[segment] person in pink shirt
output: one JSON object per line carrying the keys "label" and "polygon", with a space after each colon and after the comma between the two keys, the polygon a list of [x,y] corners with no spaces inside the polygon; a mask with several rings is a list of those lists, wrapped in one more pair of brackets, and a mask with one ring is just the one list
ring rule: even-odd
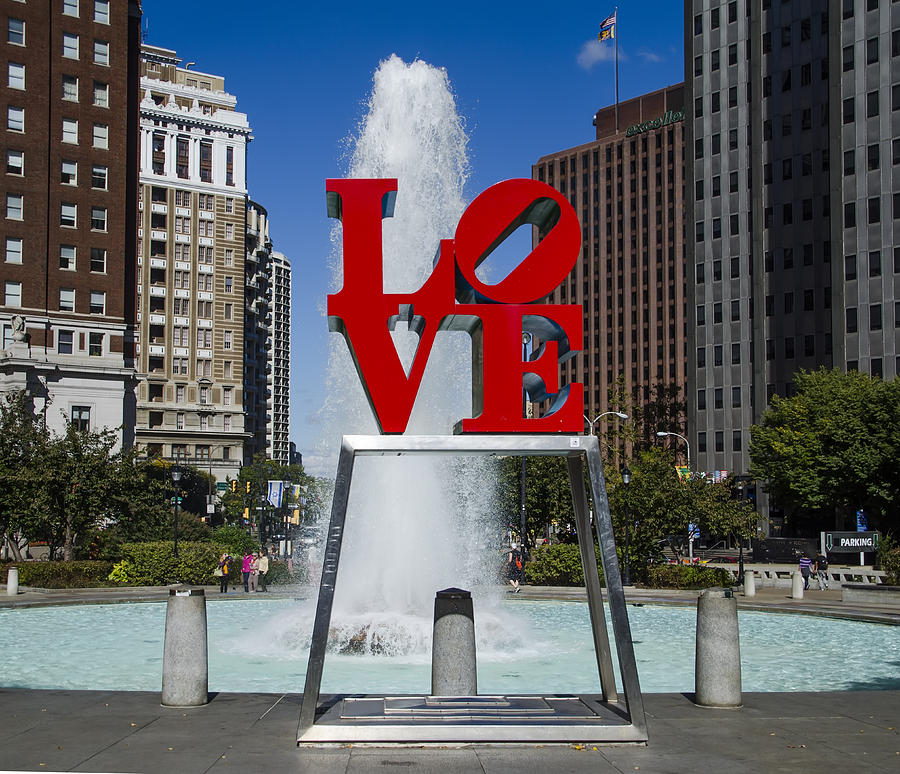
{"label": "person in pink shirt", "polygon": [[245,593],[249,593],[249,581],[252,570],[253,558],[252,553],[248,551],[242,558],[242,568],[243,584]]}

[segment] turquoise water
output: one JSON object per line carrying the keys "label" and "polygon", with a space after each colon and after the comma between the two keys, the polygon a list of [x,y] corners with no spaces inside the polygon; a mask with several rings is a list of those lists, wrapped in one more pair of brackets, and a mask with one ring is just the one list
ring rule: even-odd
{"label": "turquoise water", "polygon": [[[0,686],[26,688],[160,690],[165,609],[164,602],[0,610]],[[741,612],[739,618],[744,691],[811,691],[900,688],[900,631],[896,627],[799,615]],[[480,693],[551,692],[587,693],[600,690],[586,604],[578,603],[511,600],[480,616],[476,601],[476,628],[478,632],[478,687]],[[210,691],[302,692],[312,607],[289,600],[251,599],[208,603]],[[648,606],[628,608],[641,686],[645,692],[693,691],[695,608]],[[324,692],[395,693],[430,691],[430,655],[425,648],[413,649],[412,654],[389,657],[328,654],[322,684]]]}

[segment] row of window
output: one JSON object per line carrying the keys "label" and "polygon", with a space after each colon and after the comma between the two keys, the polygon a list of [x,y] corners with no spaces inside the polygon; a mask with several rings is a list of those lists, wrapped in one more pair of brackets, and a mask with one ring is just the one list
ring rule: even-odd
{"label": "row of window", "polygon": [[[25,176],[25,156],[23,151],[8,148],[6,159],[6,173],[10,175]],[[73,186],[78,186],[78,165],[76,161],[65,160],[61,161],[61,170],[60,181],[62,185]],[[101,165],[92,165],[91,172],[91,188],[97,190],[108,190],[108,167]]]}
{"label": "row of window", "polygon": [[[21,133],[25,131],[25,108],[9,105],[7,109],[7,127],[9,131]],[[63,143],[79,145],[79,121],[75,119],[69,119],[63,118],[61,140]],[[109,125],[98,123],[92,123],[92,147],[99,149],[108,149],[109,139]]]}
{"label": "row of window", "polygon": [[[199,413],[199,430],[205,431],[210,429],[210,416],[204,413]],[[222,430],[229,431],[232,429],[232,416],[226,413],[222,418]],[[176,430],[183,430],[185,426],[185,414],[179,411],[176,415]],[[205,447],[199,445],[196,447],[198,453],[198,457],[202,459],[208,459],[209,446]],[[206,457],[204,457],[198,452],[204,448],[206,449]],[[227,447],[223,451],[227,451]]]}
{"label": "row of window", "polygon": [[[62,75],[62,99],[66,101],[75,102],[79,102],[79,77],[70,75]],[[109,108],[109,84],[104,82],[93,80],[93,93],[92,104],[97,107],[104,108]]]}
{"label": "row of window", "polygon": [[[6,196],[6,219],[11,220],[16,220],[20,221],[24,219],[24,195],[9,193]],[[60,226],[70,228],[77,228],[78,212],[78,205],[73,203],[60,203]],[[108,209],[104,207],[91,206],[90,227],[92,231],[106,232],[108,224]]]}
{"label": "row of window", "polygon": [[[736,430],[732,432],[732,451],[739,452],[742,450],[742,431]],[[715,452],[724,452],[724,435],[723,431],[714,431]],[[707,453],[707,431],[700,431],[698,434],[698,451],[701,453]]]}
{"label": "row of window", "polygon": [[[60,329],[56,331],[57,353],[62,354],[75,354],[75,331],[64,329]],[[104,346],[105,334],[101,332],[88,332],[88,356],[97,357],[104,355]]]}
{"label": "row of window", "polygon": [[[62,37],[62,57],[67,59],[80,60],[80,36],[76,34],[63,32]],[[109,66],[110,62],[110,46],[109,42],[95,39],[93,42],[93,63],[102,66]]]}
{"label": "row of window", "polygon": [[[93,0],[93,21],[98,23],[109,24],[109,18],[110,4],[109,0]],[[80,15],[80,0],[62,0],[62,14],[68,16],[78,18]],[[86,0],[89,4],[90,0]]]}
{"label": "row of window", "polygon": [[[869,327],[869,331],[880,331],[883,327],[882,304],[868,304],[869,313],[868,317]],[[845,310],[846,328],[847,333],[856,333],[858,330],[858,309],[855,307],[849,307]],[[895,327],[900,329],[900,302],[895,302]]]}
{"label": "row of window", "polygon": [[[5,287],[4,304],[9,307],[22,307],[22,282],[5,281]],[[101,291],[90,291],[89,302],[89,314],[105,315],[106,305],[106,293]],[[59,311],[75,312],[75,288],[59,288]]]}

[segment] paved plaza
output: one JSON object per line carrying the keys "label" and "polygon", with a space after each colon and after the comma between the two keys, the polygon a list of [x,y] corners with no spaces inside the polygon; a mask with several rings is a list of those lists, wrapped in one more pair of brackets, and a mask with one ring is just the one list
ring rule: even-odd
{"label": "paved plaza", "polygon": [[[900,690],[823,693],[745,693],[742,709],[716,710],[697,707],[687,694],[644,694],[650,740],[647,745],[569,745],[388,748],[352,745],[298,749],[294,742],[300,707],[298,694],[216,694],[206,707],[187,709],[163,708],[158,692],[0,690],[0,771],[164,772],[178,774],[196,772],[389,772],[398,770],[455,774],[506,772],[546,774],[719,771],[730,772],[879,772],[900,770]],[[900,625],[900,609],[841,603],[839,590],[809,591],[803,600],[790,599],[790,589],[763,587],[752,600],[738,595],[739,607],[845,617]],[[52,591],[28,590],[14,598],[0,596],[0,605],[26,606],[166,599],[167,588]],[[697,592],[628,589],[628,603],[695,605]],[[584,589],[526,588],[517,598],[584,599]],[[276,595],[293,597],[310,592],[287,588]],[[240,593],[227,595],[253,604],[253,597]],[[207,590],[212,604],[219,593]]]}

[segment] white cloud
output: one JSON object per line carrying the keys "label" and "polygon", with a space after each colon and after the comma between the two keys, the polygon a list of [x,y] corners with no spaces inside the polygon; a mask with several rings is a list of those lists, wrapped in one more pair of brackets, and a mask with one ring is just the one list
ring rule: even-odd
{"label": "white cloud", "polygon": [[663,57],[653,51],[646,49],[641,49],[638,51],[638,55],[646,62],[651,63],[659,63],[663,61]]}
{"label": "white cloud", "polygon": [[[584,70],[589,70],[598,62],[609,62],[614,61],[615,55],[614,44],[609,42],[603,43],[595,39],[591,39],[584,43],[577,56],[578,63]],[[620,51],[620,61],[624,59]]]}

